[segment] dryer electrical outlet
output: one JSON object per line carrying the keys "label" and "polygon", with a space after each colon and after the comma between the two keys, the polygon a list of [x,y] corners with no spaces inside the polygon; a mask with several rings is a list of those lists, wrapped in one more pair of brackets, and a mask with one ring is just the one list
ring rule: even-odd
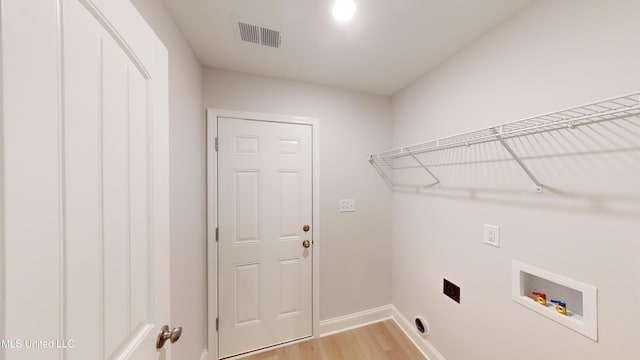
{"label": "dryer electrical outlet", "polygon": [[447,296],[453,300],[458,303],[460,303],[460,287],[446,279],[443,279],[443,293]]}

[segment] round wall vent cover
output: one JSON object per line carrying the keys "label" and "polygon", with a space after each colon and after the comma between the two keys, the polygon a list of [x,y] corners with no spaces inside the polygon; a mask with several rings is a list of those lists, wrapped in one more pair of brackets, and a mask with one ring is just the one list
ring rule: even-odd
{"label": "round wall vent cover", "polygon": [[429,326],[424,317],[420,316],[416,316],[414,320],[414,323],[417,331],[423,335],[428,335],[430,331]]}

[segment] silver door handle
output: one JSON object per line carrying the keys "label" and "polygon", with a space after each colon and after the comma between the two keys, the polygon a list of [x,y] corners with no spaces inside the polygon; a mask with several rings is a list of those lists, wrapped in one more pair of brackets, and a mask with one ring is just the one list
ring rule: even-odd
{"label": "silver door handle", "polygon": [[180,339],[182,331],[182,327],[178,327],[173,329],[174,330],[169,330],[169,325],[164,325],[161,329],[158,335],[156,345],[156,349],[161,349],[168,339],[172,343],[174,343]]}

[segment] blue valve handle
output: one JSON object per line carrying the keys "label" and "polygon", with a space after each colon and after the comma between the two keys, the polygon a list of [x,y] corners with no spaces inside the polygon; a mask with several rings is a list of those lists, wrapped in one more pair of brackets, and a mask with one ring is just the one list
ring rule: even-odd
{"label": "blue valve handle", "polygon": [[566,307],[566,303],[562,301],[558,300],[550,300],[550,302],[558,305],[564,307]]}

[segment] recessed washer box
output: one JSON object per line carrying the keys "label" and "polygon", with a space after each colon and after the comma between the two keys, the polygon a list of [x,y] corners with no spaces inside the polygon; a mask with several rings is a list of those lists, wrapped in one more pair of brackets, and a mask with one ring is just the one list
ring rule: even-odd
{"label": "recessed washer box", "polygon": [[[592,339],[598,342],[597,309],[597,288],[593,286],[558,275],[517,261],[512,261],[512,299],[518,303],[536,312]],[[566,315],[556,311],[556,304],[550,303],[551,299],[566,302]],[[533,291],[546,294],[548,302],[546,306],[536,302],[536,296],[532,295]]]}

